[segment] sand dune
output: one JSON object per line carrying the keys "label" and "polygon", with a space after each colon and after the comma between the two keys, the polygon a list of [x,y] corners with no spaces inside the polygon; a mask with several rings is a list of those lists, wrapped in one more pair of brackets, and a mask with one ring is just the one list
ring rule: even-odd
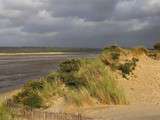
{"label": "sand dune", "polygon": [[130,104],[160,104],[160,61],[156,60],[154,60],[144,55],[139,58],[139,61],[135,70],[133,73],[133,75],[128,79],[130,80],[122,79],[124,78],[119,78],[120,83],[123,87],[128,97]]}
{"label": "sand dune", "polygon": [[115,106],[109,106],[87,109],[85,110],[84,114],[88,116],[90,116],[104,120],[160,120],[160,61],[156,60],[154,60],[144,55],[139,57],[139,61],[135,70],[132,76],[130,76],[129,80],[125,79],[120,76],[118,76],[118,80],[120,84],[124,89],[127,95],[127,97],[129,101],[129,105]]}

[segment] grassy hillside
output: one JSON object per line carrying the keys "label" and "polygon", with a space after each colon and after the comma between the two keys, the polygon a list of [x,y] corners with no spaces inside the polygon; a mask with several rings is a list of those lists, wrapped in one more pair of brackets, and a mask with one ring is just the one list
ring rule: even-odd
{"label": "grassy hillside", "polygon": [[125,49],[116,46],[112,46],[104,49],[100,55],[93,59],[75,59],[67,60],[59,65],[59,69],[55,72],[53,72],[44,77],[39,80],[33,81],[26,83],[19,93],[12,98],[14,99],[8,100],[9,104],[13,104],[20,107],[31,108],[47,108],[55,105],[59,102],[66,103],[64,104],[70,106],[75,106],[79,107],[104,104],[127,104],[128,102],[125,94],[122,88],[120,88],[116,79],[116,73],[121,74],[126,80],[132,74],[136,67],[140,55],[146,55],[157,60],[159,52],[153,52],[143,48]]}
{"label": "grassy hillside", "polygon": [[64,62],[59,65],[59,69],[55,72],[51,73],[44,77],[39,80],[33,81],[31,81],[25,84],[21,91],[17,95],[13,97],[12,103],[16,104],[19,106],[35,108],[45,108],[50,106],[54,104],[54,102],[59,100],[61,97],[65,103],[69,105],[82,106],[86,105],[101,104],[126,104],[127,102],[125,95],[122,90],[118,85],[112,72],[109,66],[106,65],[103,61],[100,56],[98,56],[94,59],[74,59],[68,60]]}

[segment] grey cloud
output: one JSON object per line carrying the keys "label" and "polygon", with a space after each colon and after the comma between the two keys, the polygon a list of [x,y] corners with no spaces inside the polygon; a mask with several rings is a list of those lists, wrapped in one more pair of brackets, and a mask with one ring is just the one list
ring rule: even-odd
{"label": "grey cloud", "polygon": [[124,20],[129,19],[144,19],[142,18],[146,19],[147,17],[151,17],[160,16],[160,1],[158,0],[124,0],[122,1],[117,3],[117,4],[115,8],[114,13],[113,15],[115,19],[120,19]]}
{"label": "grey cloud", "polygon": [[49,10],[52,12],[53,16],[60,17],[74,17],[76,16],[80,18],[87,19],[85,20],[98,21],[104,20],[108,17],[112,17],[111,16],[116,4],[119,0],[49,0]]}
{"label": "grey cloud", "polygon": [[160,0],[28,0],[24,1],[20,0],[0,0],[0,45],[3,46],[17,46],[56,46],[79,47],[101,47],[107,44],[118,43],[125,46],[136,45],[143,45],[150,46],[154,44],[160,37],[159,33],[160,33]]}

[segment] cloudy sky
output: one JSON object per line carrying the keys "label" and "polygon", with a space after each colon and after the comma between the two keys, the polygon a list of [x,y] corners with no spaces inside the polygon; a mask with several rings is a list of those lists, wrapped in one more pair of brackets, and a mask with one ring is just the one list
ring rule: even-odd
{"label": "cloudy sky", "polygon": [[108,44],[119,44],[127,46],[142,46],[140,45],[151,46],[160,39],[160,0],[0,0],[0,46],[47,46],[70,47],[102,47]]}

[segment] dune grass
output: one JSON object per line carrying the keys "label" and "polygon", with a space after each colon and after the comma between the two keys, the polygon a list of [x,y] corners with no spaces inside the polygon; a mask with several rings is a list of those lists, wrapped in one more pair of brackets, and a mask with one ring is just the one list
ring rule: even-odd
{"label": "dune grass", "polygon": [[15,120],[13,115],[13,111],[3,102],[5,101],[1,101],[0,104],[0,120]]}
{"label": "dune grass", "polygon": [[[49,107],[49,106],[54,103],[52,102],[57,100],[58,98],[63,97],[66,103],[78,105],[76,106],[82,106],[87,103],[89,104],[93,101],[98,101],[95,103],[104,104],[127,104],[127,100],[126,99],[125,94],[121,88],[120,89],[114,76],[111,72],[110,68],[104,63],[100,57],[96,57],[98,58],[90,59],[73,59],[63,62],[59,65],[59,69],[55,72],[53,72],[41,79],[36,81],[31,81],[24,85],[24,86],[21,91],[17,95],[13,97],[13,103],[19,104],[23,106],[34,108],[42,108]],[[115,60],[119,59],[119,53],[113,53],[115,54],[111,54],[113,59]],[[115,48],[118,50],[119,52],[119,48]]]}
{"label": "dune grass", "polygon": [[[128,104],[128,102],[124,92],[122,88],[120,88],[117,82],[114,72],[117,71],[121,73],[125,77],[131,74],[135,68],[138,61],[138,55],[147,55],[151,57],[158,57],[154,55],[149,55],[154,53],[143,48],[127,49],[120,48],[116,46],[109,47],[105,48],[103,52],[98,57],[90,59],[75,59],[67,60],[61,63],[57,71],[49,73],[48,75],[38,80],[30,81],[24,85],[20,92],[12,98],[11,103],[20,107],[27,108],[47,108],[55,104],[54,100],[55,101],[59,100],[59,98],[63,98],[65,104],[70,105],[74,105],[77,107],[82,107],[86,105],[92,106],[101,104],[102,105],[110,104],[115,105],[124,104]],[[14,120],[12,115],[12,111],[4,104],[0,102],[0,120]],[[157,50],[154,54],[158,54]],[[130,59],[127,58],[129,55]]]}
{"label": "dune grass", "polygon": [[123,92],[118,86],[115,80],[115,79],[112,74],[109,70],[107,66],[106,67],[102,61],[101,63],[101,60],[97,58],[98,59],[93,60],[89,62],[85,61],[83,61],[83,63],[79,71],[79,76],[83,76],[83,80],[85,80],[87,84],[86,83],[86,88],[92,97],[96,98],[100,103],[107,104],[126,104],[127,102],[125,96]]}
{"label": "dune grass", "polygon": [[[32,108],[35,108],[46,107],[46,103],[49,103],[49,101],[52,101],[58,97],[64,97],[66,101],[66,102],[76,104],[74,105],[80,106],[88,100],[86,99],[94,99],[100,103],[103,104],[126,104],[127,102],[125,96],[123,92],[118,86],[113,76],[109,70],[100,59],[96,58],[98,59],[92,60],[81,60],[81,64],[78,71],[77,68],[75,72],[71,71],[68,74],[62,70],[57,73],[53,73],[49,75],[41,80],[37,81],[32,81],[28,83],[25,85],[20,93],[14,97],[14,102],[21,104],[24,106],[28,106]],[[65,74],[66,76],[63,75]],[[56,79],[54,78],[57,77]]]}

